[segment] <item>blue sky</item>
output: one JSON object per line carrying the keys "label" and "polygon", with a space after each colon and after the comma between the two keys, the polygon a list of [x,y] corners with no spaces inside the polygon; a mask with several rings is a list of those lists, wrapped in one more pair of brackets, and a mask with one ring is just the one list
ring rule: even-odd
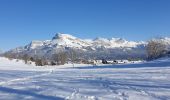
{"label": "blue sky", "polygon": [[71,34],[80,38],[85,38],[106,37],[104,38],[119,37],[124,38],[128,40],[132,40],[136,41],[145,40],[155,37],[165,36],[170,37],[170,0],[0,0],[0,49],[7,50],[18,46],[22,46],[29,43],[32,40],[43,40],[50,39],[58,32],[67,33]]}

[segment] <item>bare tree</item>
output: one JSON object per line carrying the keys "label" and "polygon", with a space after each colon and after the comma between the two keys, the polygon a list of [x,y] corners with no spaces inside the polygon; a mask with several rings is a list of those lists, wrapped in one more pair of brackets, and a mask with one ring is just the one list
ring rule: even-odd
{"label": "bare tree", "polygon": [[25,64],[27,64],[30,58],[28,55],[29,54],[24,54],[22,58],[24,60]]}
{"label": "bare tree", "polygon": [[3,56],[9,59],[10,60],[14,59],[15,57],[16,59],[15,54],[11,53],[8,53],[8,52],[3,55]]}
{"label": "bare tree", "polygon": [[72,50],[71,49],[70,55],[71,61],[74,63],[75,62],[77,58],[77,54],[76,51]]}
{"label": "bare tree", "polygon": [[59,55],[61,60],[61,65],[64,65],[66,63],[67,59],[67,54],[65,52],[61,52],[63,53],[59,53],[61,54]]}
{"label": "bare tree", "polygon": [[77,58],[77,54],[75,50],[70,50],[69,55],[71,61],[73,65],[74,68],[74,64]]}
{"label": "bare tree", "polygon": [[57,65],[64,65],[65,64],[67,60],[67,56],[66,52],[59,52],[61,53],[54,54],[53,53],[52,58],[56,63],[57,61]]}
{"label": "bare tree", "polygon": [[60,59],[58,54],[53,54],[52,56],[52,60],[57,63],[58,66],[59,64],[59,60],[60,62],[59,58]]}
{"label": "bare tree", "polygon": [[162,41],[158,39],[157,40],[156,39],[148,41],[147,50],[148,58],[149,60],[156,59],[163,56],[164,55],[166,50],[166,46],[163,41]]}
{"label": "bare tree", "polygon": [[43,64],[42,59],[36,59],[35,61],[35,65],[38,66],[43,66]]}
{"label": "bare tree", "polygon": [[49,65],[48,60],[47,58],[43,56],[42,58],[41,56],[41,60],[43,67],[45,65]]}

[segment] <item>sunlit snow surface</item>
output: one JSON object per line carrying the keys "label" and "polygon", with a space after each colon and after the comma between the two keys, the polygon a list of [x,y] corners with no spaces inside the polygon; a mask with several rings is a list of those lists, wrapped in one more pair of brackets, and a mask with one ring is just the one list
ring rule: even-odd
{"label": "sunlit snow surface", "polygon": [[25,65],[21,62],[15,63],[15,61],[9,61],[3,58],[0,58],[0,100],[170,100],[170,60],[166,59],[167,60],[158,60],[153,62],[136,64],[119,65],[107,66],[101,66],[95,67],[91,66],[83,67],[83,65],[80,65],[81,67],[76,66],[74,69],[71,65],[55,67],[38,67],[31,65]]}

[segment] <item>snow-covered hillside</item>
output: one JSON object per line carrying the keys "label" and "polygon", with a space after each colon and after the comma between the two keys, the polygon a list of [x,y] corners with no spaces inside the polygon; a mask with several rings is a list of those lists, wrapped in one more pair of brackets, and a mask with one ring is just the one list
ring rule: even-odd
{"label": "snow-covered hillside", "polygon": [[53,40],[43,41],[35,41],[31,42],[31,43],[28,48],[34,49],[40,47],[49,45],[47,46],[55,46],[53,45],[67,47],[80,48],[87,47],[89,46],[94,48],[97,47],[102,47],[102,46],[107,48],[124,47],[137,47],[138,45],[145,44],[144,42],[138,42],[128,41],[124,39],[118,38],[113,38],[109,39],[103,38],[97,38],[93,40],[91,39],[80,39],[71,35],[67,34],[58,33],[51,39]]}
{"label": "snow-covered hillside", "polygon": [[53,70],[50,66],[45,68],[43,67],[38,67],[31,65],[25,65],[21,62],[16,63],[13,61],[9,61],[4,58],[0,58],[0,99],[3,100],[170,100],[170,59],[162,59],[155,61],[136,64],[119,65],[107,66],[102,66],[96,67],[88,66],[72,68],[72,67],[68,68],[69,65],[62,68],[53,67]]}

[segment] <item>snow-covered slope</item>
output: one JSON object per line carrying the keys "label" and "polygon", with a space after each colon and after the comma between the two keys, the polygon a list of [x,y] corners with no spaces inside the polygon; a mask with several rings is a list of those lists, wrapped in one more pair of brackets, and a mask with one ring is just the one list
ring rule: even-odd
{"label": "snow-covered slope", "polygon": [[117,48],[122,47],[137,47],[139,45],[144,44],[144,42],[138,42],[128,41],[124,39],[118,38],[107,39],[103,38],[97,38],[93,41],[93,45],[98,46],[103,46],[107,48],[112,48],[119,47]]}
{"label": "snow-covered slope", "polygon": [[78,48],[89,47],[87,46],[94,47],[102,47],[102,46],[107,48],[124,47],[137,47],[139,45],[144,44],[144,42],[137,42],[129,41],[119,38],[105,39],[107,38],[97,38],[93,40],[87,39],[89,40],[85,39],[80,39],[71,35],[67,34],[64,34],[58,33],[51,39],[53,40],[43,41],[32,41],[30,45],[29,44],[29,48],[33,49],[43,46],[48,45],[55,46],[53,45],[68,47]]}
{"label": "snow-covered slope", "polygon": [[64,34],[58,33],[58,35],[57,33],[55,37],[53,37],[53,38],[51,42],[52,42],[51,45],[55,45],[67,47],[80,48],[92,45],[88,42],[84,41],[81,39],[80,39],[68,34]]}
{"label": "snow-covered slope", "polygon": [[[52,68],[49,66],[44,69],[44,67],[31,66],[25,65],[22,62],[16,63],[13,61],[9,61],[4,58],[0,58],[0,100],[170,100],[170,59],[162,59],[155,61],[136,64],[119,65],[105,66],[99,66],[95,67],[90,66],[84,67],[69,68],[65,66],[61,69],[57,68],[57,66]],[[20,67],[23,66],[23,68]]]}

